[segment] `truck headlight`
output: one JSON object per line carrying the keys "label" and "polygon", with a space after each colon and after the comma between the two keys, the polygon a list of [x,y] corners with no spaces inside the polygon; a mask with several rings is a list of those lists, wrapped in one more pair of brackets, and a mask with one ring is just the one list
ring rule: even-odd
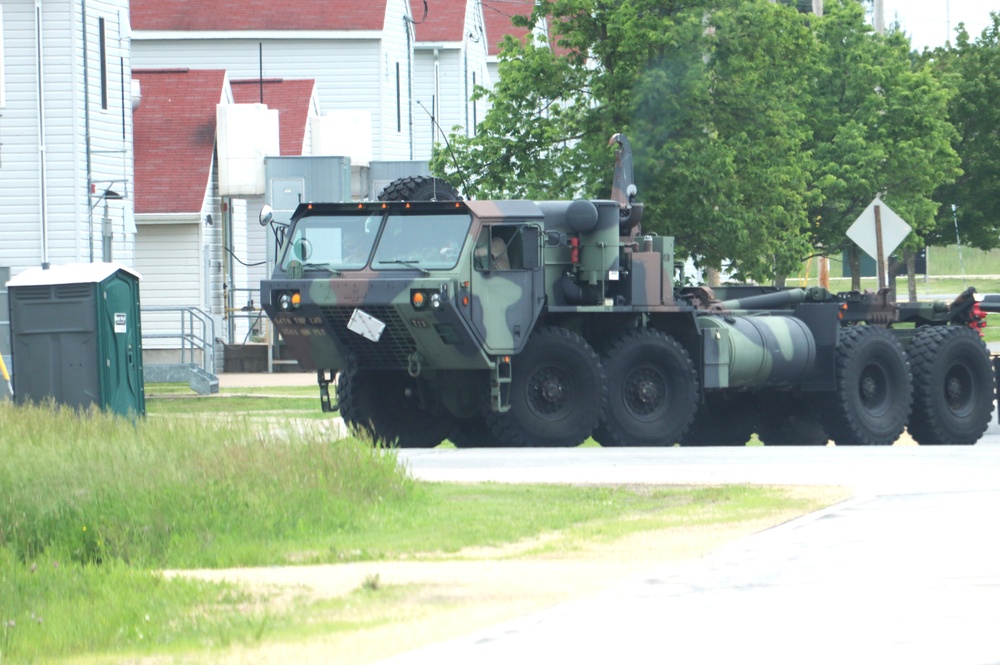
{"label": "truck headlight", "polygon": [[301,296],[298,291],[290,292],[286,291],[281,293],[278,299],[278,306],[281,311],[292,311],[290,310],[298,309],[301,303]]}

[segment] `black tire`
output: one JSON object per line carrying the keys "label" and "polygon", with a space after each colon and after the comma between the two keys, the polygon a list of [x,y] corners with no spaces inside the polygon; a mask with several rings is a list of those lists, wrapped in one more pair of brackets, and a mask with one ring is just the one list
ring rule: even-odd
{"label": "black tire", "polygon": [[459,201],[463,199],[456,189],[449,183],[442,179],[429,176],[411,176],[395,180],[385,187],[378,197],[378,201]]}
{"label": "black tire", "polygon": [[691,426],[679,443],[683,446],[721,446],[732,447],[745,446],[755,431],[758,412],[758,406],[752,394],[717,392],[706,394],[705,402],[698,408]]}
{"label": "black tire", "polygon": [[900,344],[889,330],[872,326],[853,326],[839,330],[835,370],[837,388],[827,396],[820,411],[824,428],[836,445],[892,445],[905,428],[910,412],[912,397],[912,383],[908,361]]}
{"label": "black tire", "polygon": [[812,402],[806,398],[788,393],[773,393],[763,397],[761,401],[761,411],[758,419],[756,432],[762,443],[772,446],[813,446],[826,445],[830,439],[819,417],[812,407]]}
{"label": "black tire", "polygon": [[608,406],[605,418],[595,436],[604,446],[669,446],[681,440],[694,418],[698,400],[698,383],[693,363],[685,350],[676,340],[660,331],[648,328],[636,328],[621,335],[611,346],[605,358],[608,376]]}
{"label": "black tire", "polygon": [[908,350],[912,370],[914,387],[914,407],[908,428],[911,435],[920,445],[971,445],[976,443],[988,427],[994,408],[994,377],[988,349],[977,332],[964,326],[920,327]]}
{"label": "black tire", "polygon": [[397,445],[401,448],[431,448],[442,442],[454,428],[454,418],[444,410],[432,411],[422,406],[417,396],[420,388],[416,380],[403,371],[379,371],[348,369],[341,372],[336,391],[341,417],[351,430],[379,445]]}
{"label": "black tire", "polygon": [[598,355],[582,337],[563,328],[555,327],[541,327],[534,333],[521,354],[514,356],[511,364],[510,409],[504,413],[488,413],[487,419],[493,432],[504,446],[573,447],[585,442],[599,422],[607,401],[606,374]]}

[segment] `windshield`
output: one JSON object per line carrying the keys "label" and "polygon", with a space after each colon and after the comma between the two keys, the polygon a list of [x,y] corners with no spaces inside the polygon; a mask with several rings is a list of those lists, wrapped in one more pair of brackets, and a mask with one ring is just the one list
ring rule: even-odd
{"label": "windshield", "polygon": [[310,216],[299,220],[289,241],[281,266],[286,271],[291,260],[298,261],[307,269],[344,270],[359,270],[367,264],[373,248],[381,220],[381,214],[364,214],[348,216]]}
{"label": "windshield", "polygon": [[471,222],[471,216],[467,214],[454,214],[398,215],[390,214],[386,219],[384,229],[374,255],[372,267],[377,270],[406,269],[432,270],[451,269],[457,264],[459,253],[467,238]]}

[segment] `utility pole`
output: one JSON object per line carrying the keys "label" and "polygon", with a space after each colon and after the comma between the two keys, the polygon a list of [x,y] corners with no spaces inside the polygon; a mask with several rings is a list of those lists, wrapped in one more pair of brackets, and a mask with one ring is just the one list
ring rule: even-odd
{"label": "utility pole", "polygon": [[950,0],[946,0],[946,37],[945,42],[947,43],[951,41],[952,35],[950,19]]}
{"label": "utility pole", "polygon": [[879,34],[885,35],[884,8],[884,0],[874,0],[874,10],[873,23],[875,31]]}

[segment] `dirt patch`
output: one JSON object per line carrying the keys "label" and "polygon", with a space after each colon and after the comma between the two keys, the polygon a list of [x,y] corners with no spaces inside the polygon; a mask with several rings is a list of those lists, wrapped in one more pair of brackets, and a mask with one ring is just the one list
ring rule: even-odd
{"label": "dirt patch", "polygon": [[[562,552],[546,538],[493,548],[483,547],[466,549],[445,560],[396,561],[243,569],[168,571],[166,575],[235,583],[269,596],[277,611],[284,609],[290,599],[305,596],[314,600],[349,597],[353,592],[374,583],[381,589],[399,591],[398,599],[376,617],[366,617],[367,607],[350,608],[354,619],[372,618],[372,628],[333,632],[291,643],[270,643],[187,658],[184,662],[243,663],[329,663],[360,665],[458,636],[568,600],[591,595],[634,576],[656,565],[700,557],[721,545],[794,519],[802,513],[788,511],[732,525],[690,526],[637,533],[610,543],[587,544]],[[851,492],[841,488],[809,488],[790,488],[789,493],[828,505],[847,499]],[[547,546],[543,555],[524,555]],[[318,622],[333,618],[319,616]]]}

